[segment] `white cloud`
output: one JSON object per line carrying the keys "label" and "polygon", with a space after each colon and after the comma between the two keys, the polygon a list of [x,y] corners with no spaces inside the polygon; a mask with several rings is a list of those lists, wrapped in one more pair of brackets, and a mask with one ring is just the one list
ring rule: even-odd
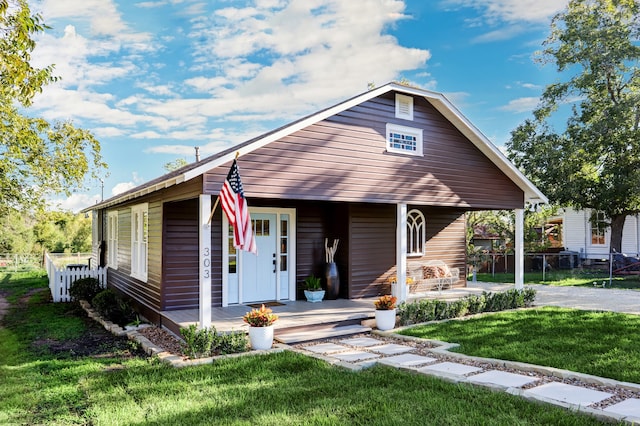
{"label": "white cloud", "polygon": [[[212,153],[253,136],[278,123],[298,118],[346,97],[365,91],[370,80],[382,83],[398,78],[403,72],[423,69],[431,56],[428,50],[402,46],[388,31],[405,18],[405,3],[398,0],[363,0],[359,2],[328,0],[256,1],[252,7],[230,8],[200,14],[195,18],[181,21],[180,16],[202,8],[207,2],[171,0],[136,3],[140,11],[173,13],[178,24],[169,33],[160,31],[153,35],[135,30],[112,0],[45,0],[42,4],[44,18],[65,32],[50,31],[40,36],[34,57],[40,66],[56,63],[56,73],[62,80],[45,88],[35,99],[34,107],[47,120],[74,120],[79,126],[93,129],[96,135],[106,137],[184,141],[173,145],[169,142],[148,152],[174,152],[191,151],[194,144],[202,145],[203,153]],[[235,130],[239,122],[244,122],[244,130]],[[220,126],[226,126],[226,132],[217,131]]]}
{"label": "white cloud", "polygon": [[528,30],[527,26],[517,25],[509,25],[509,26],[485,33],[477,37],[472,40],[473,43],[485,43],[499,41],[504,40],[508,40]]}
{"label": "white cloud", "polygon": [[77,193],[72,195],[65,199],[56,199],[50,200],[49,204],[52,208],[66,211],[70,211],[76,213],[85,208],[95,204],[101,200],[100,194],[81,194]]}
{"label": "white cloud", "polygon": [[98,127],[93,129],[92,129],[94,134],[98,137],[113,137],[122,136],[126,133],[123,130],[115,127]]}
{"label": "white cloud", "polygon": [[500,107],[501,110],[513,112],[518,113],[528,112],[532,112],[538,105],[540,100],[538,97],[524,97],[509,101],[507,105]]}
{"label": "white cloud", "polygon": [[112,0],[45,0],[42,4],[42,9],[45,19],[68,18],[74,18],[83,20],[89,23],[88,27],[95,35],[107,35],[119,40],[138,43],[142,43],[150,41],[150,35],[146,33],[136,32],[132,30],[123,20],[120,13],[117,8],[116,3]]}
{"label": "white cloud", "polygon": [[132,182],[122,182],[117,184],[112,188],[111,193],[112,196],[115,196],[125,192],[137,186],[136,183]]}
{"label": "white cloud", "polygon": [[483,15],[484,19],[492,23],[496,21],[503,21],[512,23],[521,21],[539,23],[548,23],[551,17],[562,10],[568,4],[568,0],[444,0],[444,3],[453,6],[471,7],[480,11]]}

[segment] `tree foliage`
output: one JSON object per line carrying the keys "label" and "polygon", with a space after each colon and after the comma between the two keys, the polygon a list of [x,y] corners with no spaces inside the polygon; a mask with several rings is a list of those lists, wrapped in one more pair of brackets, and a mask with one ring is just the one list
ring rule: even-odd
{"label": "tree foliage", "polygon": [[[638,66],[640,55],[640,6],[636,0],[571,0],[565,10],[553,18],[550,34],[546,40],[540,58],[542,62],[555,64],[561,77],[571,76],[564,81],[548,85],[533,116],[514,130],[507,146],[509,156],[554,203],[579,209],[592,209],[604,212],[612,225],[611,251],[620,251],[622,232],[625,216],[640,213],[640,70]],[[564,129],[558,133],[551,124],[565,105],[573,103]]]}
{"label": "tree foliage", "polygon": [[50,123],[41,118],[30,117],[25,114],[35,95],[41,92],[46,85],[56,81],[52,65],[44,68],[36,68],[31,65],[31,55],[36,45],[33,37],[47,28],[40,15],[32,13],[26,0],[0,0],[0,216],[5,215],[12,209],[30,210],[43,206],[45,196],[54,193],[70,194],[73,190],[82,186],[87,173],[95,173],[106,166],[101,159],[99,143],[89,131],[77,128],[70,122]]}
{"label": "tree foliage", "polygon": [[65,211],[41,211],[36,214],[12,211],[0,218],[0,225],[3,230],[0,234],[0,253],[40,254],[45,251],[60,253],[64,252],[68,253],[91,252],[91,219],[83,215]]}
{"label": "tree foliage", "polygon": [[[515,212],[511,210],[500,210],[498,211],[476,211],[467,213],[467,247],[470,255],[477,254],[478,248],[474,247],[471,241],[474,236],[475,231],[481,231],[486,234],[499,236],[503,246],[501,249],[506,252],[511,252],[515,245]],[[526,252],[539,252],[544,251],[550,247],[551,243],[547,235],[544,231],[545,225],[550,218],[557,214],[558,208],[550,205],[544,205],[533,211],[525,210],[524,221],[524,248]]]}
{"label": "tree foliage", "polygon": [[179,169],[189,164],[187,160],[183,158],[177,158],[177,159],[171,162],[165,163],[163,167],[167,172],[171,172],[175,170]]}

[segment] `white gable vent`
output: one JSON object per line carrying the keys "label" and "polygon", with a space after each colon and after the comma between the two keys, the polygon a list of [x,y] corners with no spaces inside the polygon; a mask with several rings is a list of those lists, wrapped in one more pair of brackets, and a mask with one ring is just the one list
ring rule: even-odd
{"label": "white gable vent", "polygon": [[398,94],[396,94],[395,101],[395,117],[408,120],[413,120],[413,98],[409,96]]}

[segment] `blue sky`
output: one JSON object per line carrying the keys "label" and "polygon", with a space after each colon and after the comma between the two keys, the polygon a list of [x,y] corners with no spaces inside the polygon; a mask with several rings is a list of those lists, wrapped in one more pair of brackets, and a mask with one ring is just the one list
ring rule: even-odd
{"label": "blue sky", "polygon": [[[32,9],[41,13],[51,29],[39,37],[33,58],[36,65],[55,64],[55,72],[62,80],[47,87],[36,99],[33,113],[52,120],[72,120],[77,126],[91,130],[101,142],[103,155],[110,167],[104,179],[105,199],[165,173],[164,165],[179,158],[194,161],[194,146],[199,146],[204,157],[365,91],[369,82],[379,85],[403,78],[423,88],[444,93],[495,145],[502,146],[509,138],[509,132],[529,116],[545,86],[557,80],[556,68],[534,63],[533,58],[548,34],[551,17],[566,5],[566,0],[259,0],[255,1],[155,0],[33,0]],[[79,191],[71,197],[57,200],[59,207],[76,211],[93,204],[102,197],[100,181],[87,181],[88,191]]]}

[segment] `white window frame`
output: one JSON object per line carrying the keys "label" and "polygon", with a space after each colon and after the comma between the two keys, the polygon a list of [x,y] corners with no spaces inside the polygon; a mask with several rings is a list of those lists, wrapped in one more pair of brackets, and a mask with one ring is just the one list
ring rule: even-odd
{"label": "white window frame", "polygon": [[413,103],[414,99],[410,96],[399,94],[395,94],[395,117],[398,118],[413,121],[413,110],[414,112]]}
{"label": "white window frame", "polygon": [[[389,152],[402,154],[406,155],[421,156],[423,155],[423,130],[421,129],[398,125],[391,123],[386,123],[386,150]],[[416,151],[411,151],[393,147],[390,141],[390,134],[397,133],[416,137]]]}
{"label": "white window frame", "polygon": [[[599,247],[603,247],[607,245],[608,238],[609,234],[609,227],[607,224],[604,212],[592,210],[589,222],[590,222],[589,233],[589,240],[591,246]],[[601,243],[594,243],[594,231],[598,231],[597,234],[602,236],[603,242]]]}
{"label": "white window frame", "polygon": [[145,282],[147,281],[148,273],[148,203],[137,205],[131,208],[131,276]]}
{"label": "white window frame", "polygon": [[[426,220],[424,215],[419,209],[413,209],[407,212],[407,257],[416,257],[425,255],[426,239]],[[415,246],[416,250],[412,250]]]}
{"label": "white window frame", "polygon": [[107,226],[107,264],[110,268],[114,269],[118,269],[118,211],[109,211],[107,217],[108,217]]}

